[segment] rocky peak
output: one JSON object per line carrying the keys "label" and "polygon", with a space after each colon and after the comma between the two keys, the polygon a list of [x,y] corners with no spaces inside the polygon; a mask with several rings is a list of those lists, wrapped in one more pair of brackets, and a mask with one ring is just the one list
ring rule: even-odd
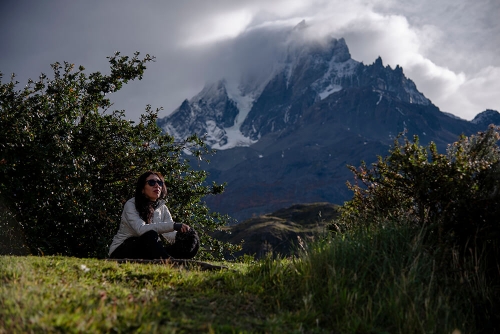
{"label": "rocky peak", "polygon": [[[394,70],[389,66],[384,66],[382,58],[378,57],[372,65],[366,65],[352,59],[345,39],[331,37],[320,39],[311,39],[306,36],[307,25],[303,21],[293,29],[276,51],[276,57],[272,66],[268,64],[264,67],[274,69],[264,76],[259,76],[257,81],[250,76],[243,76],[241,82],[228,82],[224,79],[208,84],[195,96],[181,105],[174,113],[157,122],[163,129],[177,137],[184,138],[194,133],[203,136],[207,134],[207,144],[217,149],[226,149],[236,146],[247,146],[257,141],[264,135],[289,130],[296,126],[306,111],[320,101],[327,99],[335,99],[336,94],[345,89],[368,89],[377,93],[379,103],[384,97],[389,101],[398,101],[412,104],[429,105],[430,101],[418,91],[413,81],[405,77],[402,67],[398,66]],[[237,143],[230,143],[232,139],[236,139]]]}
{"label": "rocky peak", "polygon": [[222,146],[228,143],[227,133],[224,129],[233,126],[239,111],[235,102],[228,97],[225,80],[221,80],[217,82],[206,84],[202,91],[190,100],[186,100],[170,115],[162,119],[158,119],[158,125],[167,132],[178,138],[182,139],[196,133],[200,137],[206,137],[207,144],[211,146]]}
{"label": "rocky peak", "polygon": [[480,126],[484,128],[486,128],[490,125],[492,124],[496,125],[500,125],[500,114],[497,110],[488,109],[476,115],[474,119],[471,122]]}
{"label": "rocky peak", "polygon": [[423,94],[419,92],[414,82],[403,74],[403,68],[398,65],[394,70],[388,65],[384,67],[382,59],[379,55],[373,64],[362,67],[362,73],[358,73],[360,86],[371,86],[373,90],[390,99],[394,99],[403,102],[413,104],[418,104],[426,106],[431,104],[430,100],[426,98]]}
{"label": "rocky peak", "polygon": [[292,30],[293,31],[300,31],[306,29],[308,26],[304,18],[303,20],[296,25]]}
{"label": "rocky peak", "polygon": [[205,101],[205,103],[216,102],[227,99],[226,81],[224,80],[218,80],[220,81],[207,83],[200,92],[191,99],[191,103],[197,103],[195,102]]}
{"label": "rocky peak", "polygon": [[272,132],[279,132],[295,124],[302,116],[304,110],[320,99],[342,89],[346,81],[351,81],[352,77],[360,63],[351,59],[350,53],[344,38],[338,39],[331,37],[323,40],[295,40],[289,44],[283,68],[275,74],[273,78],[269,81],[257,99],[240,129],[243,135],[257,140],[263,135]]}

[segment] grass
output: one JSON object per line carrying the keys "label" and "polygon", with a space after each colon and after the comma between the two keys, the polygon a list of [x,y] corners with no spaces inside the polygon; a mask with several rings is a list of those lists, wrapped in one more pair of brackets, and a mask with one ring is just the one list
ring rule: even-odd
{"label": "grass", "polygon": [[478,278],[465,281],[454,273],[441,272],[433,258],[422,250],[419,236],[403,229],[382,229],[375,231],[340,235],[333,239],[326,239],[304,247],[299,257],[288,259],[269,257],[258,261],[248,260],[243,263],[226,263],[228,270],[208,271],[147,264],[119,264],[102,260],[61,257],[32,257],[0,256],[0,333],[50,332],[73,333],[287,333],[476,333],[475,316],[471,298],[486,300],[492,295],[491,288]]}

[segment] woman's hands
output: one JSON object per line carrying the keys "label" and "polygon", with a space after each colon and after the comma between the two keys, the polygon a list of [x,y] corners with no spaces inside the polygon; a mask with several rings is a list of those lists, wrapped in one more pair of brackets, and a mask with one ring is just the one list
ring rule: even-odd
{"label": "woman's hands", "polygon": [[189,231],[190,230],[190,226],[186,225],[187,224],[182,224],[182,226],[179,232],[184,233]]}
{"label": "woman's hands", "polygon": [[182,233],[186,233],[187,232],[191,229],[190,226],[182,223],[174,223],[174,230]]}

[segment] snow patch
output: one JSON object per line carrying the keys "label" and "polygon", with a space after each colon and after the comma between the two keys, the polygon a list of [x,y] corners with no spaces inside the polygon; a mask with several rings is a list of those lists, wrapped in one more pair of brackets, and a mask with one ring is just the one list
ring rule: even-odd
{"label": "snow patch", "polygon": [[340,85],[332,84],[330,84],[330,85],[326,87],[324,91],[323,91],[318,94],[321,100],[325,99],[327,97],[333,93],[337,92],[343,89],[342,88]]}
{"label": "snow patch", "polygon": [[233,126],[223,129],[226,139],[225,143],[221,145],[219,141],[211,146],[211,148],[219,150],[226,150],[234,147],[249,146],[257,141],[244,136],[239,129],[241,125],[244,121],[251,109],[256,98],[251,94],[245,95],[241,93],[241,91],[236,84],[226,82],[226,91],[229,99],[234,101],[239,111]]}
{"label": "snow patch", "polygon": [[288,122],[290,118],[290,113],[289,113],[291,106],[288,106],[284,116],[284,123],[288,123]]}
{"label": "snow patch", "polygon": [[320,91],[318,95],[322,101],[324,99],[331,94],[342,90],[341,82],[343,77],[349,77],[353,76],[356,69],[360,63],[352,59],[350,59],[344,62],[337,62],[335,57],[333,57],[329,60],[328,69],[325,73],[322,78],[318,79],[312,86],[318,91]]}
{"label": "snow patch", "polygon": [[250,94],[246,95],[243,95],[237,85],[228,83],[226,87],[226,91],[229,99],[233,100],[236,104],[239,112],[235,120],[235,125],[233,126],[238,126],[243,123],[251,109],[255,100],[254,96]]}
{"label": "snow patch", "polygon": [[218,128],[216,122],[212,120],[207,120],[205,123],[207,131],[207,140],[210,142],[218,142],[224,137],[225,133],[224,129]]}
{"label": "snow patch", "polygon": [[211,148],[219,150],[224,150],[229,149],[234,147],[249,146],[257,141],[249,139],[251,138],[246,137],[240,132],[238,128],[232,127],[224,129],[227,140],[226,144],[220,145],[220,143],[216,143],[211,146]]}

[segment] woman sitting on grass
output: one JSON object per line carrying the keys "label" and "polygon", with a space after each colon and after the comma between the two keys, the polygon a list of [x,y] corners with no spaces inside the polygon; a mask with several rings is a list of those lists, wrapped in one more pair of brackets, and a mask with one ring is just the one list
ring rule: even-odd
{"label": "woman sitting on grass", "polygon": [[186,259],[193,258],[199,250],[199,239],[196,231],[186,224],[174,222],[165,202],[167,191],[163,176],[158,172],[148,171],[139,177],[136,186],[135,197],[130,199],[125,203],[118,232],[114,237],[109,250],[109,257],[119,259],[129,258],[134,259],[166,259],[171,258]]}

